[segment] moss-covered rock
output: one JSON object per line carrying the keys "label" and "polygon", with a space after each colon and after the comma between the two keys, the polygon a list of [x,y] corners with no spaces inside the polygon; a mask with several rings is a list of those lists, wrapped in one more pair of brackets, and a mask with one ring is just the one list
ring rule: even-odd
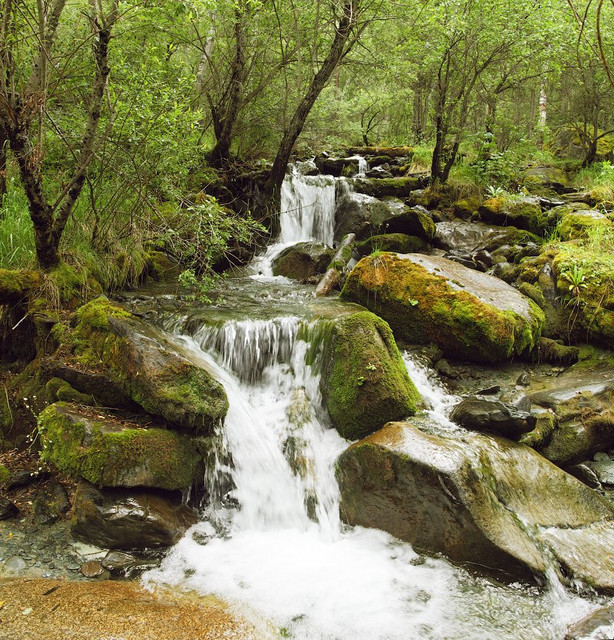
{"label": "moss-covered rock", "polygon": [[593,210],[577,210],[574,212],[563,216],[560,221],[557,229],[560,237],[564,241],[588,237],[591,230],[599,229],[605,232],[612,228],[612,222],[604,214],[599,211]]}
{"label": "moss-covered rock", "polygon": [[468,219],[478,212],[478,210],[483,201],[481,197],[477,196],[471,196],[454,202],[453,207],[454,215],[462,219]]}
{"label": "moss-covered rock", "polygon": [[540,336],[544,320],[543,313],[535,303],[495,277],[469,269],[446,259],[418,254],[403,255],[384,253],[363,258],[350,274],[342,291],[342,298],[362,304],[387,321],[397,337],[412,343],[436,343],[447,356],[482,362],[497,362],[530,352]]}
{"label": "moss-covered rock", "polygon": [[207,433],[227,412],[228,402],[224,389],[200,363],[196,364],[189,359],[187,353],[181,353],[178,346],[171,343],[167,336],[104,298],[99,298],[80,308],[77,313],[77,325],[71,337],[76,358],[81,364],[96,370],[104,370],[115,383],[138,404],[151,414],[160,416],[176,427],[201,433]]}
{"label": "moss-covered rock", "polygon": [[10,479],[10,472],[9,470],[4,464],[0,464],[0,487],[3,487],[7,485]]}
{"label": "moss-covered rock", "polygon": [[614,542],[614,508],[598,494],[547,461],[530,448],[503,439],[467,433],[452,439],[426,433],[429,424],[413,423],[391,423],[376,433],[354,444],[340,456],[336,465],[341,492],[341,515],[350,524],[382,529],[420,549],[435,553],[443,552],[454,560],[471,563],[473,570],[502,570],[527,579],[533,574],[546,574],[553,566],[563,580],[578,580],[599,590],[614,591],[614,556],[609,552]]}
{"label": "moss-covered rock", "polygon": [[42,273],[30,270],[14,270],[0,269],[0,305],[7,304],[12,304],[27,296],[28,293],[42,285],[43,281]]}
{"label": "moss-covered rock", "polygon": [[556,279],[556,291],[565,306],[568,317],[568,332],[572,338],[585,342],[589,341],[614,347],[614,261],[609,253],[598,248],[573,242],[560,244],[552,265],[553,272]]}
{"label": "moss-covered rock", "polygon": [[400,198],[405,198],[413,191],[419,189],[424,186],[423,182],[419,177],[408,177],[378,178],[354,178],[353,183],[354,187],[357,192],[378,198],[389,196]]}
{"label": "moss-covered rock", "polygon": [[433,221],[424,210],[417,208],[410,208],[401,201],[395,198],[380,199],[359,193],[351,193],[346,195],[338,202],[335,214],[336,218],[335,239],[339,240],[349,233],[355,234],[357,240],[362,240],[374,235],[390,233],[400,233],[419,237],[429,242],[435,234],[436,228]]}
{"label": "moss-covered rock", "polygon": [[527,230],[538,235],[542,235],[548,230],[548,217],[543,211],[538,201],[533,198],[510,198],[503,196],[487,199],[479,208],[479,213],[482,221],[492,224],[504,226],[508,225]]}
{"label": "moss-covered rock", "polygon": [[430,246],[424,239],[414,236],[401,233],[391,233],[372,236],[361,242],[357,243],[357,250],[361,256],[365,256],[377,251],[401,253],[414,253],[425,252],[429,250]]}
{"label": "moss-covered rock", "polygon": [[537,190],[545,188],[550,189],[558,193],[564,192],[569,185],[569,180],[564,171],[556,167],[548,166],[537,166],[528,168],[522,175],[522,179],[526,187],[530,190]]}
{"label": "moss-covered rock", "polygon": [[60,471],[85,479],[98,486],[119,487],[153,487],[172,490],[189,488],[193,482],[196,469],[200,460],[195,444],[189,437],[168,430],[156,428],[142,428],[137,424],[127,426],[111,416],[100,411],[87,411],[73,404],[61,402],[48,407],[40,414],[38,423],[42,446],[42,459],[56,466]]}
{"label": "moss-covered rock", "polygon": [[324,273],[334,253],[332,248],[322,243],[310,242],[301,242],[286,248],[273,260],[273,274],[277,276],[283,276],[300,281],[308,278],[314,275]]}
{"label": "moss-covered rock", "polygon": [[348,439],[355,439],[371,433],[389,421],[413,415],[420,397],[409,377],[389,327],[384,321],[371,313],[364,311],[334,320],[329,338],[324,347],[321,388],[324,401],[334,425],[341,435]]}
{"label": "moss-covered rock", "polygon": [[48,381],[45,387],[47,392],[48,396],[50,402],[61,401],[87,405],[95,405],[95,400],[93,396],[80,392],[70,385],[67,381],[60,378],[55,377]]}

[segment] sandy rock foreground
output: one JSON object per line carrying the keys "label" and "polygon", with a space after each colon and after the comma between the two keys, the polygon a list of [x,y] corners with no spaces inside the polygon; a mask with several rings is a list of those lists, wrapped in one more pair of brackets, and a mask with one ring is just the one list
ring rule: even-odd
{"label": "sandy rock foreground", "polygon": [[72,582],[57,580],[0,579],[0,640],[216,640],[220,638],[243,640],[259,640],[269,635],[266,630],[260,629],[232,614],[224,604],[213,598],[195,600],[188,595],[181,595],[164,591],[153,594],[130,582]]}

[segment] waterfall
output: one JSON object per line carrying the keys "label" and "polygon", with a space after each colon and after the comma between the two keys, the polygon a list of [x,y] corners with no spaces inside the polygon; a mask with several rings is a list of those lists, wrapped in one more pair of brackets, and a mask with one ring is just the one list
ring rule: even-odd
{"label": "waterfall", "polygon": [[[271,313],[273,284],[263,277],[264,283],[246,279],[262,288],[259,299],[266,300],[267,318],[245,318],[245,296],[238,285],[227,287],[225,301],[206,316],[168,320],[178,343],[194,362],[201,362],[224,385],[229,401],[228,415],[211,439],[205,482],[208,496],[201,518],[169,553],[159,568],[144,574],[145,583],[168,585],[222,598],[241,616],[258,625],[258,639],[286,637],[301,640],[485,640],[560,640],[568,623],[585,616],[595,605],[559,589],[540,591],[535,587],[505,585],[472,575],[442,558],[426,557],[383,531],[342,525],[339,515],[340,492],[334,474],[335,459],[349,444],[332,429],[321,399],[317,359],[318,322],[306,319],[306,304],[293,302],[292,312]],[[331,241],[334,212],[334,178],[304,177],[293,171],[284,182],[281,241],[288,243],[304,240]],[[457,399],[444,388],[431,370],[406,351],[402,357],[431,417],[446,433],[458,429],[446,417]]]}

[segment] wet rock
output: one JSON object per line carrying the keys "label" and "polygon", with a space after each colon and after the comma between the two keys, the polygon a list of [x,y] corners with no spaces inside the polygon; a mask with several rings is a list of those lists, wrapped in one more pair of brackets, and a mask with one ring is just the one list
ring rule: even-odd
{"label": "wet rock", "polygon": [[46,480],[51,474],[45,471],[40,471],[36,470],[20,470],[11,472],[6,488],[7,490],[11,491],[18,488],[26,487],[36,482]]}
{"label": "wet rock", "polygon": [[5,520],[13,518],[17,516],[19,512],[19,508],[9,500],[1,496],[0,497],[0,520]]}
{"label": "wet rock", "polygon": [[481,362],[497,362],[530,352],[539,338],[544,321],[543,313],[535,303],[495,277],[469,269],[446,259],[418,254],[384,254],[363,258],[349,275],[341,294],[343,299],[362,304],[387,321],[397,337],[411,343],[425,344],[433,342],[442,349],[446,356]]}
{"label": "wet rock", "polygon": [[503,439],[468,433],[453,439],[426,433],[428,423],[393,423],[351,446],[337,460],[337,474],[341,491],[341,511],[343,519],[351,524],[382,529],[422,550],[445,553],[453,560],[472,563],[472,569],[498,569],[523,578],[549,571],[551,552],[557,558],[559,574],[567,580],[578,580],[598,590],[610,592],[614,589],[614,557],[608,549],[614,542],[614,508],[596,493],[571,476],[550,464],[532,449]]}
{"label": "wet rock", "polygon": [[[129,411],[138,411],[141,407],[124,392],[121,387],[108,377],[100,373],[84,371],[56,361],[44,362],[41,368],[51,376],[65,381],[78,391],[94,398],[96,405],[103,407],[111,407]],[[57,397],[58,401],[65,399]]]}
{"label": "wet rock", "polygon": [[546,166],[537,166],[529,168],[524,172],[522,177],[525,185],[529,188],[542,188],[551,189],[557,193],[563,193],[569,188],[569,180],[566,174],[560,169],[556,167]]}
{"label": "wet rock", "polygon": [[78,487],[75,497],[74,512],[71,528],[73,536],[100,547],[124,550],[142,550],[152,548],[168,547],[177,542],[186,530],[197,521],[196,512],[181,504],[181,498],[171,493],[156,493],[144,490],[106,489],[98,489],[89,483],[81,482]]}
{"label": "wet rock", "polygon": [[470,430],[492,433],[516,440],[523,434],[533,430],[535,423],[535,418],[529,413],[495,399],[478,396],[463,399],[453,410],[450,417],[456,423]]}
{"label": "wet rock", "polygon": [[565,636],[564,640],[593,640],[606,639],[614,637],[614,606],[599,608],[578,622],[569,627]]}
{"label": "wet rock", "polygon": [[435,232],[435,225],[431,218],[422,211],[410,208],[399,200],[393,199],[383,200],[359,193],[351,193],[344,196],[338,203],[335,215],[336,219],[335,239],[339,240],[348,233],[354,233],[358,241],[373,235],[388,233],[401,233],[418,237],[427,241],[433,237]]}
{"label": "wet rock", "polygon": [[356,439],[374,431],[389,421],[413,415],[419,396],[408,375],[390,329],[384,321],[369,312],[359,312],[336,320],[331,328],[330,341],[324,350],[324,358],[320,388],[333,424],[342,436],[348,439]]}
{"label": "wet rock", "polygon": [[337,177],[344,175],[355,175],[358,171],[358,158],[336,158],[320,155],[315,158],[315,163],[320,173]]}
{"label": "wet rock", "polygon": [[501,226],[510,225],[541,236],[548,227],[547,215],[543,212],[538,200],[532,197],[518,198],[495,197],[487,200],[479,207],[479,213],[482,221],[488,223]]}
{"label": "wet rock", "polygon": [[593,471],[600,484],[604,486],[614,486],[614,461],[605,453],[603,458],[597,459],[597,454],[594,460],[586,462],[585,465]]}
{"label": "wet rock", "polygon": [[27,571],[28,566],[25,560],[18,556],[12,556],[6,560],[3,566],[3,573],[10,576],[10,575],[17,576],[22,574]]}
{"label": "wet rock", "polygon": [[87,578],[94,579],[107,579],[110,577],[110,573],[106,570],[100,562],[96,560],[91,560],[84,563],[80,566],[80,571],[83,576]]}
{"label": "wet rock", "polygon": [[519,376],[516,381],[516,384],[522,386],[529,386],[531,382],[531,376],[529,372],[525,371],[524,370]]}
{"label": "wet rock", "polygon": [[116,550],[113,550],[108,552],[104,559],[101,562],[102,566],[114,576],[130,576],[137,572],[143,571],[157,565],[158,561],[153,558],[141,557],[137,555]]}
{"label": "wet rock", "polygon": [[537,362],[548,363],[556,365],[571,365],[577,362],[579,358],[580,351],[578,347],[565,345],[558,341],[553,340],[549,338],[542,337],[537,343],[531,355],[533,361]]}
{"label": "wet rock", "polygon": [[372,236],[357,244],[357,250],[361,256],[368,255],[376,251],[381,251],[399,253],[413,253],[426,252],[430,247],[428,243],[423,239],[418,237],[400,233],[391,233]]}
{"label": "wet rock", "polygon": [[143,428],[137,423],[126,426],[113,416],[100,411],[85,411],[78,406],[65,403],[57,403],[44,410],[39,417],[39,430],[43,447],[43,459],[54,464],[61,471],[80,477],[100,486],[155,487],[166,489],[184,489],[190,486],[194,480],[197,467],[201,459],[193,439],[187,436],[170,430],[155,428]]}
{"label": "wet rock", "polygon": [[283,276],[297,280],[304,280],[316,274],[320,274],[324,273],[332,257],[334,252],[332,248],[320,243],[310,242],[302,242],[285,249],[276,257],[273,263],[273,274],[277,276]]}
{"label": "wet rock", "polygon": [[474,223],[454,220],[439,222],[436,226],[436,234],[434,240],[434,245],[447,251],[454,250],[462,250],[472,253],[482,250],[490,252],[498,250],[502,247],[537,240],[536,236],[524,230],[513,227],[501,227],[479,223]]}
{"label": "wet rock", "polygon": [[392,178],[394,177],[390,170],[390,166],[386,163],[381,165],[373,167],[365,174],[367,178]]}
{"label": "wet rock", "polygon": [[70,503],[67,491],[61,483],[54,480],[48,484],[45,488],[37,492],[32,505],[36,522],[45,525],[54,523],[67,513],[70,508]]}
{"label": "wet rock", "polygon": [[426,182],[422,177],[408,177],[380,178],[355,178],[353,181],[354,188],[357,192],[378,198],[390,196],[398,198],[405,198],[413,191],[424,187]]}
{"label": "wet rock", "polygon": [[596,452],[607,450],[614,446],[614,413],[612,409],[614,402],[614,373],[613,369],[596,367],[589,369],[572,367],[564,374],[558,377],[555,383],[546,390],[532,393],[530,397],[533,403],[552,410],[557,418],[557,425],[545,446],[539,448],[540,454],[558,465],[570,465],[584,461],[592,457]]}
{"label": "wet rock", "polygon": [[218,421],[224,417],[228,408],[228,401],[224,389],[202,363],[192,361],[189,354],[173,343],[165,333],[142,321],[104,298],[98,298],[80,308],[77,313],[78,322],[72,336],[76,357],[89,366],[104,371],[128,395],[149,413],[162,417],[179,428],[200,433],[208,433]]}

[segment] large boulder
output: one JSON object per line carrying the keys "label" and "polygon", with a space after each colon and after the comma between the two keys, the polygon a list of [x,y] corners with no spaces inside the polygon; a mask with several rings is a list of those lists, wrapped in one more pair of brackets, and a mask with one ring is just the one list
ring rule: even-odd
{"label": "large boulder", "polygon": [[548,227],[548,217],[542,210],[538,199],[529,197],[519,198],[509,198],[501,196],[487,199],[479,208],[479,212],[482,222],[503,226],[510,225],[542,236]]}
{"label": "large boulder", "polygon": [[50,406],[39,415],[39,431],[42,447],[42,458],[56,466],[60,471],[85,479],[98,486],[117,487],[154,487],[171,490],[189,488],[194,480],[197,467],[201,459],[194,442],[190,437],[166,429],[144,428],[138,423],[129,424],[101,411],[61,402]]}
{"label": "large boulder", "polygon": [[558,231],[559,235],[562,240],[573,240],[579,238],[585,238],[593,230],[599,230],[606,233],[612,229],[612,223],[608,217],[600,211],[596,210],[576,210],[575,212],[564,215],[560,220],[558,227]]}
{"label": "large boulder", "polygon": [[335,427],[343,437],[353,440],[362,437],[378,429],[390,420],[398,420],[414,414],[419,396],[409,377],[389,327],[384,321],[371,313],[365,311],[349,315],[333,321],[328,338],[324,345],[321,383],[320,387],[325,404]]}
{"label": "large boulder", "polygon": [[402,202],[394,198],[383,200],[359,193],[348,193],[338,202],[335,215],[336,219],[335,239],[339,240],[348,233],[354,233],[358,241],[382,233],[401,233],[418,237],[427,241],[431,240],[435,234],[435,224],[425,212],[418,208],[410,208]]}
{"label": "large boulder", "polygon": [[384,253],[363,258],[349,275],[342,291],[342,298],[362,304],[387,321],[397,337],[412,343],[436,343],[447,356],[481,362],[497,362],[530,352],[539,338],[544,320],[543,313],[534,302],[497,278],[468,268],[446,259],[418,254],[401,254]]}
{"label": "large boulder", "polygon": [[173,427],[199,433],[209,433],[214,425],[224,418],[228,408],[228,401],[223,387],[202,364],[191,361],[188,354],[179,350],[165,333],[151,326],[104,298],[99,298],[80,308],[77,313],[77,325],[69,338],[78,364],[104,374],[122,389],[124,393],[149,413],[162,417]]}
{"label": "large boulder", "polygon": [[548,166],[537,166],[531,167],[524,171],[522,178],[524,183],[529,189],[533,189],[539,192],[540,189],[549,189],[559,193],[563,193],[569,188],[569,180],[564,171],[556,167]]}
{"label": "large boulder", "polygon": [[286,248],[277,256],[273,262],[272,268],[274,276],[283,276],[297,280],[304,280],[314,275],[324,273],[334,253],[333,249],[325,244],[313,242],[301,242]]}
{"label": "large boulder", "polygon": [[195,511],[182,504],[181,497],[170,493],[155,493],[151,491],[130,491],[123,489],[99,489],[86,482],[80,482],[75,495],[71,525],[71,531],[74,536],[89,543],[104,548],[128,550],[144,550],[169,547],[176,543],[190,526],[196,523],[198,518]]}
{"label": "large boulder", "polygon": [[343,519],[351,524],[382,529],[422,550],[434,553],[443,552],[453,560],[471,563],[473,569],[502,570],[516,576],[546,575],[552,566],[562,579],[577,581],[604,592],[614,592],[614,507],[595,492],[547,461],[530,448],[503,439],[467,433],[454,439],[426,433],[408,423],[393,423],[351,446],[338,458],[337,475],[341,490],[341,511]]}
{"label": "large boulder", "polygon": [[454,220],[441,222],[436,224],[436,234],[434,240],[435,246],[447,250],[462,250],[470,252],[485,250],[491,252],[505,245],[525,244],[538,241],[538,237],[525,230],[510,226],[504,227]]}
{"label": "large boulder", "polygon": [[415,253],[426,252],[430,249],[430,245],[422,238],[402,233],[387,233],[389,234],[374,235],[358,243],[356,247],[358,253],[362,256],[378,251],[401,253]]}

